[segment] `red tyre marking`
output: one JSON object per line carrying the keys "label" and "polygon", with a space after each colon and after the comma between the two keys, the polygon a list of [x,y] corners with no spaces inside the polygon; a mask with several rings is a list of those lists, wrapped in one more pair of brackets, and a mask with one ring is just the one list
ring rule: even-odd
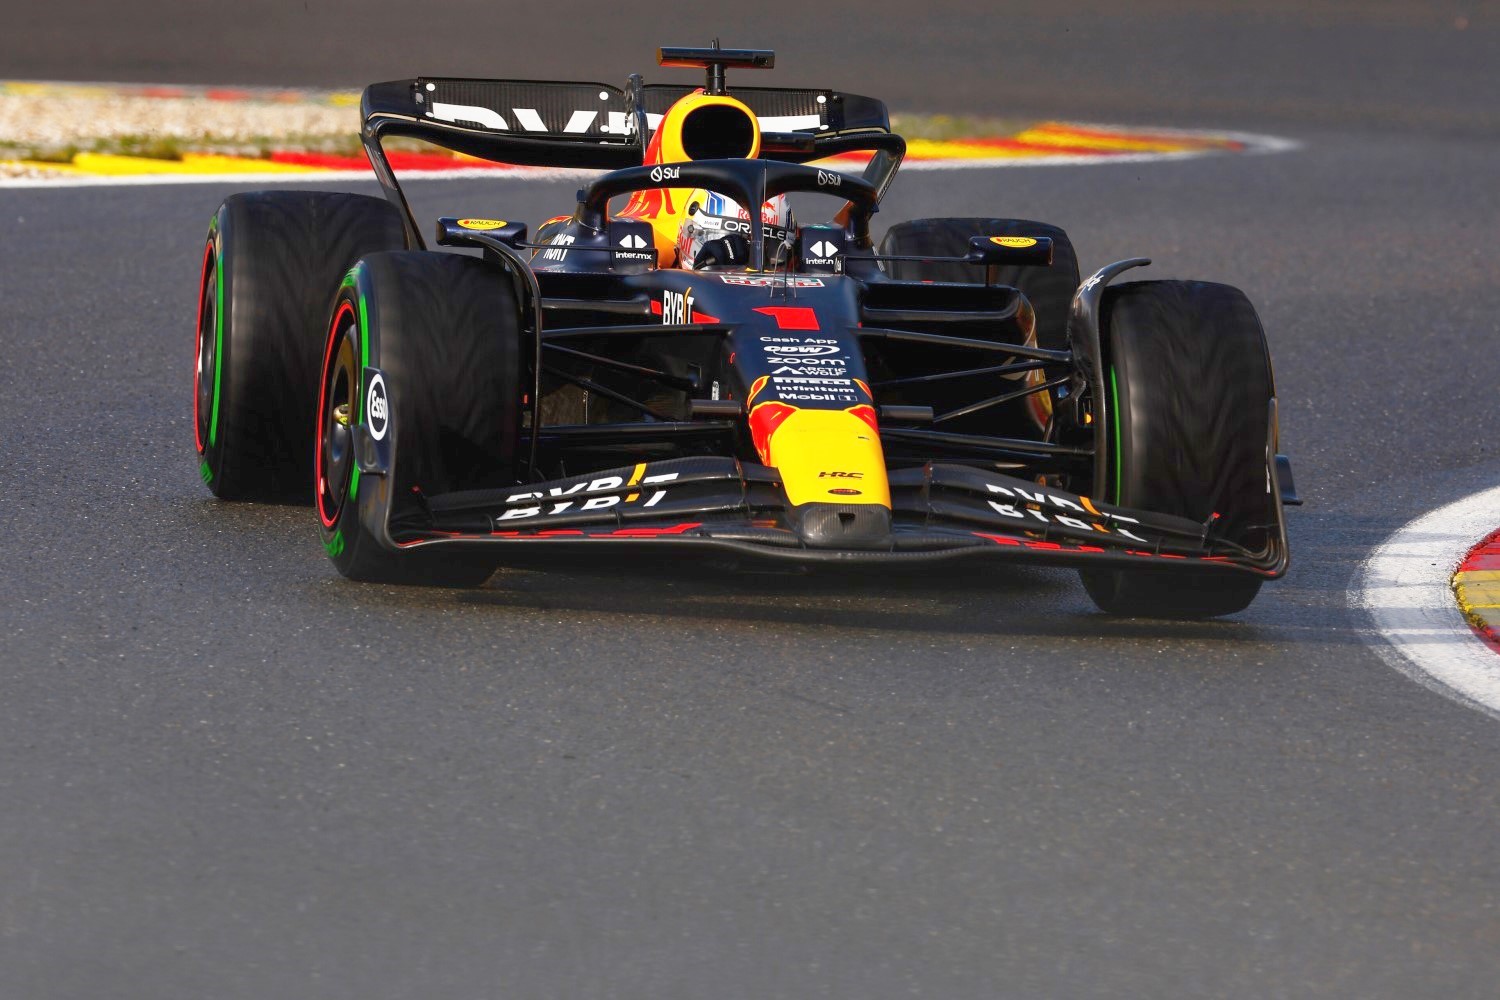
{"label": "red tyre marking", "polygon": [[[322,459],[324,409],[329,382],[330,366],[335,343],[345,315],[353,316],[354,310],[351,303],[344,301],[340,305],[333,319],[325,348],[316,420],[315,437],[316,446],[315,457],[315,485],[319,517],[324,528],[333,529],[337,519],[337,511],[330,517],[325,508],[325,488]],[[351,403],[359,386],[351,385]]]}
{"label": "red tyre marking", "polygon": [[[201,357],[203,332],[203,299],[207,284],[209,263],[213,249],[213,240],[206,241],[200,280],[200,293],[198,299],[197,333],[195,343],[195,367],[193,391],[193,423],[197,453],[203,455],[205,447],[200,435],[198,399],[200,390],[199,380],[201,376],[197,369],[197,362]],[[220,360],[216,354],[215,365],[219,364]]]}

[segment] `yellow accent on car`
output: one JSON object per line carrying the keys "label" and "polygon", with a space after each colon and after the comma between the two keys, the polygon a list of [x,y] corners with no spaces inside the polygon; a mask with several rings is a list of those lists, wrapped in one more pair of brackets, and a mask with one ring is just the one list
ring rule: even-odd
{"label": "yellow accent on car", "polygon": [[[770,464],[778,469],[789,503],[796,505],[812,502],[829,502],[891,506],[889,486],[883,454],[878,435],[868,423],[848,411],[800,409],[785,418],[769,440]],[[858,479],[850,476],[830,477],[822,474],[834,471],[857,474]],[[831,490],[859,489],[856,497]]]}
{"label": "yellow accent on car", "polygon": [[750,147],[745,159],[753,159],[759,156],[761,142],[759,124],[753,112],[742,102],[728,95],[712,95],[700,93],[692,93],[683,96],[670,107],[663,117],[656,131],[660,138],[659,155],[652,163],[672,163],[692,160],[684,146],[682,135],[683,127],[694,113],[705,108],[717,106],[733,108],[742,112],[748,120],[751,132]]}

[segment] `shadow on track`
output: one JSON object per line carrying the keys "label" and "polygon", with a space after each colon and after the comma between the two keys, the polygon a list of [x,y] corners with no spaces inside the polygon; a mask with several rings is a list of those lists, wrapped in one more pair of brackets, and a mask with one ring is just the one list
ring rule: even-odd
{"label": "shadow on track", "polygon": [[[287,549],[301,551],[295,565],[263,566],[261,572],[285,581],[303,578],[315,603],[348,601],[396,612],[458,610],[644,618],[737,628],[830,628],[888,633],[1079,640],[1154,640],[1254,647],[1291,641],[1330,645],[1359,645],[1363,641],[1354,629],[1329,629],[1328,612],[1343,605],[1342,572],[1331,572],[1334,553],[1298,552],[1313,556],[1302,573],[1267,586],[1248,611],[1227,618],[1196,621],[1110,617],[1094,609],[1072,570],[974,561],[922,566],[781,568],[715,556],[698,561],[646,562],[640,555],[604,554],[532,555],[504,566],[481,587],[469,591],[353,584],[338,578],[309,547],[305,509],[262,505],[226,505],[210,512],[217,527],[239,537],[260,536],[247,553],[255,561],[292,559]],[[1382,535],[1384,525],[1371,527],[1372,538]]]}
{"label": "shadow on track", "polygon": [[954,635],[1120,638],[1164,637],[1241,642],[1272,638],[1253,625],[1233,620],[1190,622],[1111,618],[1093,610],[1072,571],[975,564],[893,570],[823,568],[800,572],[770,572],[725,563],[644,567],[615,557],[605,562],[597,558],[554,563],[545,569],[502,569],[481,589],[454,595],[464,605],[690,619],[698,623],[771,624],[787,627],[835,626],[846,629]]}

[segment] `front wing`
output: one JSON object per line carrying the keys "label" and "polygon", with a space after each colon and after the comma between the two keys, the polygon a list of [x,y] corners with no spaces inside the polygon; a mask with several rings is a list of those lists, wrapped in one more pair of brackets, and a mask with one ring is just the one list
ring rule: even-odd
{"label": "front wing", "polygon": [[[436,546],[493,546],[497,552],[508,548],[630,546],[694,548],[763,559],[808,563],[867,563],[931,561],[973,557],[1071,566],[1188,568],[1279,577],[1286,572],[1288,548],[1279,500],[1268,493],[1263,548],[1253,551],[1215,534],[1215,524],[1109,505],[1051,487],[961,465],[936,463],[892,472],[889,477],[892,504],[889,534],[853,549],[810,545],[799,526],[806,511],[788,507],[775,469],[720,457],[695,457],[647,463],[507,489],[462,492],[424,498],[421,510],[388,523],[385,543],[396,549]],[[825,517],[860,505],[818,504]]]}

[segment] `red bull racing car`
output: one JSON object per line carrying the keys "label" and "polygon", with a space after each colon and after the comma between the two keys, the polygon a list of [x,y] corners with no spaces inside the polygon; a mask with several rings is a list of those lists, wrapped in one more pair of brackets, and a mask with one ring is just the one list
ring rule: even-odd
{"label": "red bull racing car", "polygon": [[[1112,282],[1145,258],[1110,264],[1081,282],[1071,244],[1060,228],[1016,218],[925,219],[895,224],[876,245],[870,225],[906,151],[881,102],[842,91],[727,87],[728,72],[773,65],[773,53],[714,47],[659,49],[660,64],[704,69],[704,86],[626,84],[423,78],[370,85],[362,96],[363,142],[386,197],[280,191],[231,196],[215,214],[203,254],[193,421],[202,480],[221,499],[313,498],[325,552],[349,579],[472,586],[521,553],[628,548],[807,564],[884,564],[976,559],[1075,566],[1098,606],[1115,613],[1202,617],[1239,611],[1289,564],[1282,503],[1295,502],[1288,464],[1277,453],[1276,401],[1266,341],[1252,305],[1234,287],[1191,281]],[[382,143],[392,135],[418,139],[491,161],[592,170],[571,213],[529,228],[508,218],[438,218],[429,238],[411,212]]]}

